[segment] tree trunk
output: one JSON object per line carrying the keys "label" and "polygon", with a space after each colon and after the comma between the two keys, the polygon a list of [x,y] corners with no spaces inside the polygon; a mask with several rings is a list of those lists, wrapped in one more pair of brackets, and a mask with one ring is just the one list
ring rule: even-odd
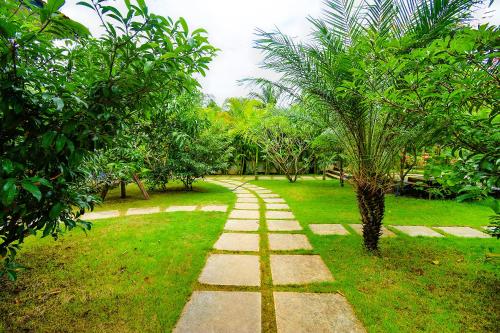
{"label": "tree trunk", "polygon": [[326,176],[327,166],[325,165],[324,169],[323,167],[323,172],[322,179],[323,181],[326,180]]}
{"label": "tree trunk", "polygon": [[404,183],[405,177],[406,155],[406,147],[402,152],[402,156],[400,160],[400,166],[399,175],[400,179],[399,180],[399,184],[397,190],[395,194],[396,196],[400,196],[402,193],[404,187],[405,181]]}
{"label": "tree trunk", "polygon": [[[138,186],[142,193],[145,200],[149,200],[150,199],[149,195],[141,181],[137,175],[138,174],[134,174],[133,177],[134,180]],[[166,191],[166,187],[165,184],[162,184],[162,189],[163,187],[165,192]]]}
{"label": "tree trunk", "polygon": [[358,205],[362,220],[363,230],[364,247],[369,251],[376,253],[379,251],[378,244],[381,233],[382,219],[383,221],[385,206],[385,195],[383,190],[379,189],[373,189],[372,186],[367,185],[361,186],[357,185],[356,190]]}
{"label": "tree trunk", "polygon": [[340,183],[341,187],[344,187],[344,173],[343,160],[344,159],[340,158]]}
{"label": "tree trunk", "polygon": [[122,200],[124,198],[126,198],[126,182],[122,180],[121,182],[120,180],[120,186],[121,196]]}
{"label": "tree trunk", "polygon": [[100,195],[103,202],[105,200],[105,196],[106,197],[109,190],[109,185],[107,184],[106,183],[103,187],[102,192],[101,190],[101,195]]}
{"label": "tree trunk", "polygon": [[241,166],[240,175],[244,175],[245,173],[246,165],[246,161],[245,157],[242,157]]}
{"label": "tree trunk", "polygon": [[258,167],[259,153],[258,146],[256,149],[255,167],[254,174],[255,180],[258,180]]}

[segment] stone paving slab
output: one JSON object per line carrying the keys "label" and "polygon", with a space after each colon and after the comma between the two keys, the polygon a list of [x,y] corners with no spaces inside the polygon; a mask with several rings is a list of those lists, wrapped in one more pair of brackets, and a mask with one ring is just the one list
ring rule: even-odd
{"label": "stone paving slab", "polygon": [[299,223],[298,221],[292,220],[293,221],[287,220],[267,220],[267,226],[268,230],[273,231],[293,231],[302,230],[302,228]]}
{"label": "stone paving slab", "polygon": [[120,212],[118,210],[114,210],[112,211],[90,212],[83,215],[82,218],[86,220],[93,220],[111,218],[118,217],[120,216]]}
{"label": "stone paving slab", "polygon": [[237,189],[232,191],[235,193],[240,194],[250,194],[252,193],[248,190],[240,188]]}
{"label": "stone paving slab", "polygon": [[203,206],[201,207],[201,211],[210,212],[227,212],[228,206],[226,205],[206,205],[208,206]]}
{"label": "stone paving slab", "polygon": [[305,235],[299,234],[269,234],[269,249],[273,251],[280,251],[303,250],[312,250],[312,246]]}
{"label": "stone paving slab", "polygon": [[268,210],[288,210],[291,208],[286,204],[272,203],[269,203],[265,205]]}
{"label": "stone paving slab", "polygon": [[[391,231],[386,228],[387,227],[382,226],[382,233],[381,237],[395,237],[396,235]],[[362,224],[349,224],[349,225],[357,234],[362,235]]]}
{"label": "stone paving slab", "polygon": [[259,204],[257,203],[236,203],[234,208],[236,209],[247,210],[259,210]]}
{"label": "stone paving slab", "polygon": [[270,258],[272,278],[274,285],[301,284],[306,284],[318,282],[324,282],[333,281],[333,277],[325,264],[319,255],[271,255]]}
{"label": "stone paving slab", "polygon": [[279,198],[279,195],[277,194],[260,194],[258,195],[262,198]]}
{"label": "stone paving slab", "polygon": [[146,208],[130,208],[127,210],[126,215],[144,215],[158,213],[160,212],[160,207],[150,207]]}
{"label": "stone paving slab", "polygon": [[261,292],[212,291],[195,291],[192,295],[190,300],[186,305],[182,313],[181,317],[173,331],[175,333],[239,332],[244,333],[257,333],[261,332]]}
{"label": "stone paving slab", "polygon": [[259,220],[254,220],[248,219],[250,220],[229,220],[227,221],[225,226],[225,230],[232,231],[258,231],[259,227]]}
{"label": "stone paving slab", "polygon": [[265,213],[266,219],[293,219],[295,218],[292,212],[286,211],[268,211]]}
{"label": "stone paving slab", "polygon": [[259,252],[259,234],[231,233],[223,233],[215,244],[213,249],[228,251],[240,251]]}
{"label": "stone paving slab", "polygon": [[257,197],[253,194],[249,193],[247,194],[243,193],[241,194],[239,193],[235,195],[237,196],[235,197],[240,198],[255,198]]}
{"label": "stone paving slab", "polygon": [[167,212],[182,212],[195,211],[197,207],[198,206],[170,206],[164,211]]}
{"label": "stone paving slab", "polygon": [[314,234],[321,235],[349,235],[350,233],[340,224],[309,224],[309,228],[311,229]]}
{"label": "stone paving slab", "polygon": [[265,189],[255,189],[254,191],[259,194],[272,194],[273,192],[271,190]]}
{"label": "stone paving slab", "polygon": [[423,226],[391,226],[394,228],[412,237],[422,236],[431,237],[444,237],[443,235],[435,231],[430,228]]}
{"label": "stone paving slab", "polygon": [[263,201],[266,203],[286,203],[284,199],[280,198],[263,198]]}
{"label": "stone paving slab", "polygon": [[359,333],[366,332],[361,323],[356,317],[352,308],[346,299],[339,294],[323,293],[273,292],[274,298],[277,328],[278,333],[322,332],[349,333]]}
{"label": "stone paving slab", "polygon": [[240,210],[234,209],[236,210],[232,210],[229,217],[231,219],[259,219],[260,217],[260,212],[257,210]]}
{"label": "stone paving slab", "polygon": [[472,238],[491,238],[491,236],[475,229],[470,227],[435,227],[433,228],[438,229],[448,234],[459,237]]}
{"label": "stone paving slab", "polygon": [[238,198],[236,202],[237,203],[258,203],[258,198],[254,197],[250,197],[252,198]]}
{"label": "stone paving slab", "polygon": [[259,255],[250,255],[216,254],[212,254],[208,259],[206,264],[198,280],[201,284],[218,285],[247,286],[260,286],[260,270]]}

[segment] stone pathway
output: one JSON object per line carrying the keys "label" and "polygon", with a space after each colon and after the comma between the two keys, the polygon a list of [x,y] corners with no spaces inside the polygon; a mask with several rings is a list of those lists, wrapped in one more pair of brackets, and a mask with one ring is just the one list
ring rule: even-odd
{"label": "stone pathway", "polygon": [[[474,228],[468,227],[444,227],[410,226],[400,226],[388,225],[389,228],[382,226],[382,238],[398,236],[392,231],[388,229],[392,228],[411,237],[434,237],[439,238],[447,236],[463,237],[468,238],[491,238],[491,236]],[[309,224],[309,227],[314,234],[321,235],[351,235],[350,231],[346,229],[344,225],[340,224]],[[349,226],[357,235],[362,235],[362,224],[349,224]]]}
{"label": "stone pathway", "polygon": [[[223,232],[215,244],[198,280],[199,286],[186,305],[174,330],[175,333],[218,332],[260,332],[264,330],[282,332],[365,332],[346,299],[338,293],[307,293],[294,291],[294,286],[333,282],[334,278],[320,256],[314,254],[312,246],[284,199],[264,188],[234,180],[210,182],[227,188],[236,194],[237,200],[233,210],[228,215],[228,219]],[[273,286],[280,286],[279,291]]]}
{"label": "stone pathway", "polygon": [[191,212],[195,211],[210,212],[227,212],[228,208],[228,205],[210,205],[198,206],[194,205],[176,206],[175,205],[164,208],[160,208],[159,206],[154,207],[134,208],[129,208],[123,216],[119,210],[106,211],[90,212],[85,214],[82,218],[88,220],[95,220],[112,218],[125,216],[142,215],[154,214],[164,212],[170,213],[171,212]]}

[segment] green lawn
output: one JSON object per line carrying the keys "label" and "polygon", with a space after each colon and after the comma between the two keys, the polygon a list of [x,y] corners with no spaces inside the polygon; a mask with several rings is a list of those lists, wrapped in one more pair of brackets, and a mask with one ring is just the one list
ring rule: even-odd
{"label": "green lawn", "polygon": [[[358,316],[369,332],[492,332],[497,330],[500,319],[500,272],[498,256],[500,244],[496,239],[462,239],[455,237],[440,239],[408,237],[400,233],[395,238],[381,240],[381,257],[368,256],[362,249],[360,236],[320,236],[312,234],[307,226],[311,223],[359,223],[354,194],[350,187],[340,188],[338,182],[304,181],[294,184],[281,181],[258,181],[253,183],[271,189],[285,198],[311,241],[315,253],[320,254],[332,272],[336,280],[333,284],[317,284],[292,288],[298,290],[324,292],[340,291],[349,300]],[[486,225],[490,210],[477,204],[461,204],[450,201],[434,201],[388,196],[386,223],[406,225],[464,225],[477,226]],[[290,290],[290,286],[277,289]]]}
{"label": "green lawn", "polygon": [[[189,296],[205,262],[207,254],[222,231],[227,213],[180,212],[128,217],[96,221],[92,230],[86,235],[81,231],[70,231],[58,240],[29,238],[18,258],[19,262],[30,269],[21,273],[16,283],[3,281],[0,290],[0,331],[69,332],[167,332],[172,329]],[[198,204],[212,203],[231,204],[236,199],[233,194],[222,188],[207,184],[197,185],[194,193],[172,192],[161,195],[153,195],[151,201],[127,199],[124,204],[117,200],[102,206],[103,210],[143,205]]]}
{"label": "green lawn", "polygon": [[[355,196],[351,186],[347,185],[343,189],[336,180],[322,181],[302,181],[292,184],[285,181],[270,181],[252,181],[252,183],[269,188],[282,195],[291,206],[295,214],[302,223],[340,223],[344,224],[355,223],[361,223]],[[491,209],[477,203],[459,203],[449,200],[429,200],[404,197],[396,197],[389,194],[386,198],[386,212],[384,224],[403,225],[452,226],[467,226],[480,227],[488,224],[488,218],[492,213]]]}
{"label": "green lawn", "polygon": [[127,198],[123,199],[120,198],[120,191],[118,187],[109,192],[103,205],[96,207],[95,211],[118,210],[123,216],[129,207],[152,207],[159,206],[163,208],[174,205],[195,205],[226,204],[236,196],[230,193],[224,188],[203,181],[195,183],[193,192],[186,191],[181,183],[173,183],[168,186],[168,192],[164,193],[160,192],[149,192],[150,200],[144,200],[143,196],[138,187],[134,184],[127,185]]}
{"label": "green lawn", "polygon": [[[86,236],[80,231],[69,232],[58,240],[29,238],[18,258],[29,270],[22,272],[16,283],[2,281],[0,288],[0,331],[70,332],[169,332],[175,324],[192,290],[203,287],[196,283],[209,251],[223,229],[227,213],[181,212],[125,217],[96,221],[92,230]],[[298,286],[274,287],[270,276],[267,237],[261,238],[263,289],[263,327],[265,332],[275,332],[272,290],[296,290],[320,292],[340,292],[346,297],[369,332],[494,332],[500,320],[500,296],[499,242],[494,239],[462,239],[454,237],[439,239],[408,237],[400,233],[394,238],[381,240],[381,257],[367,256],[361,248],[361,236],[316,236],[306,227],[310,223],[358,223],[359,219],[353,191],[350,187],[340,188],[337,181],[301,181],[293,185],[282,180],[251,182],[273,190],[286,199],[314,247],[314,251],[297,251],[293,253],[315,253],[320,254],[336,278],[334,282]],[[386,223],[403,225],[469,225],[475,227],[486,225],[490,210],[478,204],[461,204],[450,201],[431,201],[388,196]],[[99,210],[117,209],[123,212],[130,207],[214,204],[233,204],[235,196],[226,189],[201,182],[191,194],[178,190],[153,195],[150,201],[143,200],[135,186],[129,186],[130,199],[119,199],[117,190],[110,193],[109,199]],[[259,232],[264,237],[267,232],[264,223]]]}

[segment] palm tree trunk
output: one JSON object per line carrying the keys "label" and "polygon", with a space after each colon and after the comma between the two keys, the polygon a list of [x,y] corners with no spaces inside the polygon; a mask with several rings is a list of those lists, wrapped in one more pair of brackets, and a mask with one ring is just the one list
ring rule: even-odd
{"label": "palm tree trunk", "polygon": [[364,245],[367,250],[371,252],[377,253],[379,249],[378,244],[381,233],[382,221],[384,216],[385,204],[385,194],[383,190],[379,189],[374,190],[372,186],[366,185],[359,186],[359,184],[356,189],[358,205],[362,220]]}

